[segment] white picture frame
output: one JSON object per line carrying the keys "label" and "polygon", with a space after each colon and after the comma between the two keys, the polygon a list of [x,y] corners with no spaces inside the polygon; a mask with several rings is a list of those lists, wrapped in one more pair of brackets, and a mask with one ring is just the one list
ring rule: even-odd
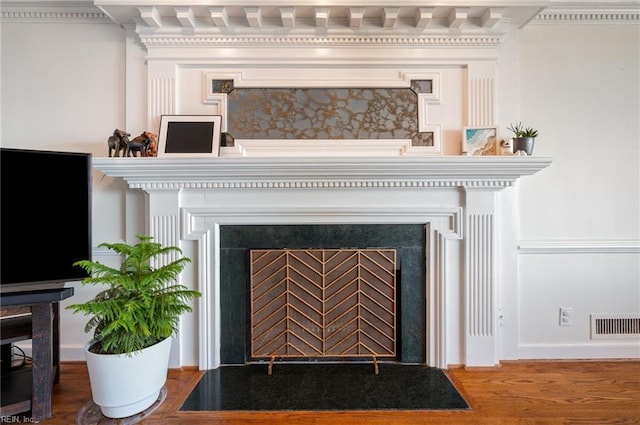
{"label": "white picture frame", "polygon": [[158,157],[218,157],[220,150],[221,127],[222,119],[221,115],[161,115],[160,126],[158,141]]}
{"label": "white picture frame", "polygon": [[462,152],[467,155],[471,156],[484,155],[496,155],[496,151],[498,146],[498,128],[496,127],[486,126],[488,127],[464,127],[462,137]]}

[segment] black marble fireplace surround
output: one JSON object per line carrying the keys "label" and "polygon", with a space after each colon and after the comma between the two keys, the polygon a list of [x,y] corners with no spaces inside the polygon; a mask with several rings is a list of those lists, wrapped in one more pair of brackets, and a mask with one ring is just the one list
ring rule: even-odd
{"label": "black marble fireplace surround", "polygon": [[399,261],[397,305],[397,361],[405,363],[426,363],[425,346],[425,315],[425,275],[426,271],[425,250],[425,230],[423,224],[358,224],[332,225],[221,225],[220,240],[221,344],[221,363],[228,365],[244,364],[250,361],[249,308],[249,269],[248,254],[250,249],[266,249],[351,248],[396,248]]}

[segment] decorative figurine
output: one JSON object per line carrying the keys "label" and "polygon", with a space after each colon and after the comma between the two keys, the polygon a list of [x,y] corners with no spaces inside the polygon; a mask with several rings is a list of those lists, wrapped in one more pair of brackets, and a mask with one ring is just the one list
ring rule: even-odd
{"label": "decorative figurine", "polygon": [[512,140],[510,139],[505,139],[500,142],[501,155],[513,155],[513,149]]}
{"label": "decorative figurine", "polygon": [[150,141],[147,147],[147,157],[157,157],[158,141],[158,139],[157,134],[150,132],[145,131],[145,132],[141,133],[150,140]]}
{"label": "decorative figurine", "polygon": [[120,156],[120,151],[123,151],[123,157],[125,155],[129,141],[128,137],[131,135],[123,130],[115,129],[112,136],[108,137],[108,156],[111,157],[113,156],[118,157]]}
{"label": "decorative figurine", "polygon": [[126,156],[153,157],[157,156],[157,136],[153,133],[145,131],[140,135],[131,140],[127,145]]}

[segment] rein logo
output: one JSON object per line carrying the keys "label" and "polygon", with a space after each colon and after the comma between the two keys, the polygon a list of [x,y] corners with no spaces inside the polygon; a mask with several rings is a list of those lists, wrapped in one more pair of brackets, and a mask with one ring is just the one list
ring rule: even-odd
{"label": "rein logo", "polygon": [[12,415],[14,416],[0,416],[0,424],[9,424],[30,423],[40,423],[34,419],[34,418],[26,416],[18,416]]}

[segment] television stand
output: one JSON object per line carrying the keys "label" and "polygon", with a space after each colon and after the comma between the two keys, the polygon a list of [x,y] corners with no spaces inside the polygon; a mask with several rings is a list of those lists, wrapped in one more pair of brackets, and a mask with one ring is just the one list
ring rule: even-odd
{"label": "television stand", "polygon": [[30,411],[32,419],[37,422],[49,419],[52,415],[52,407],[51,400],[53,385],[59,381],[59,302],[72,296],[74,292],[73,288],[61,288],[42,291],[29,291],[5,294],[0,297],[0,341],[3,357],[10,352],[10,346],[15,342],[32,339],[32,365],[14,369],[2,363],[2,391],[3,395],[0,408],[0,418]]}

